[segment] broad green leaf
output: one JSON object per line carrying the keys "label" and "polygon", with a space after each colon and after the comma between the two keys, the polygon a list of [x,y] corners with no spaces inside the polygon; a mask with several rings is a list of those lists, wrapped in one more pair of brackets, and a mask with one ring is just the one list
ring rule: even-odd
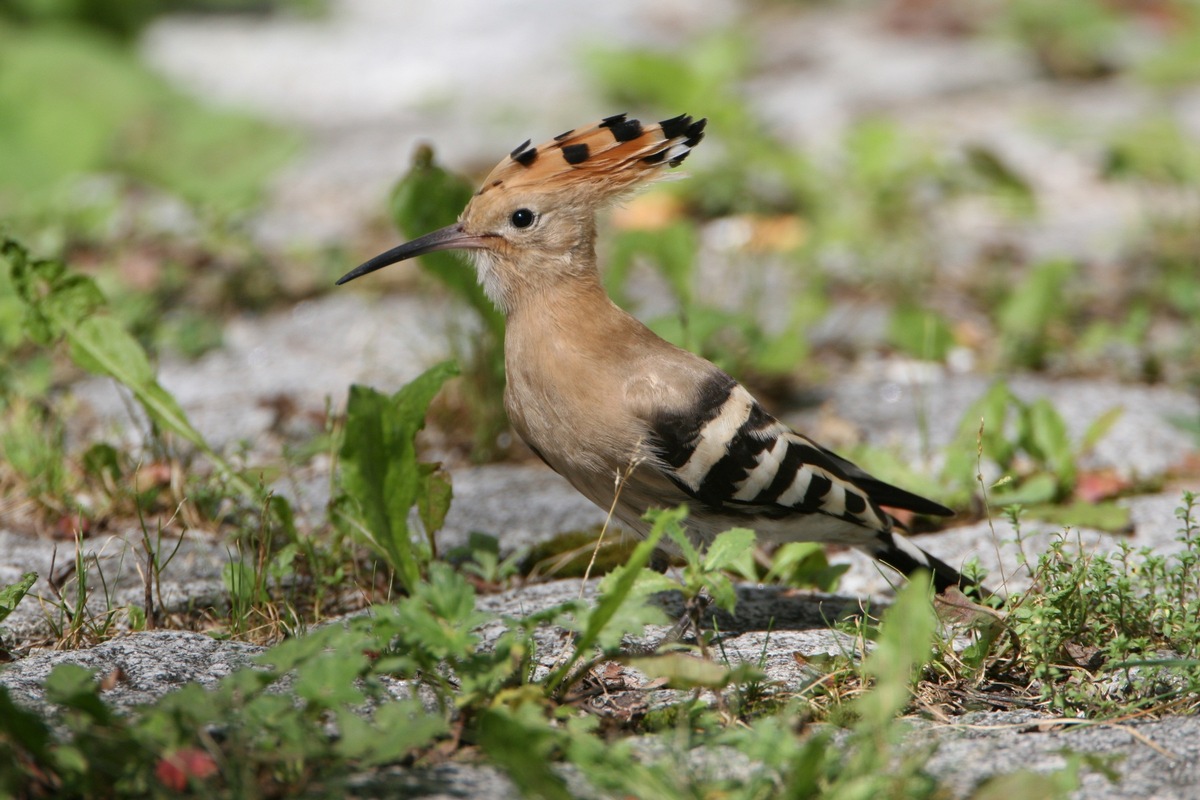
{"label": "broad green leaf", "polygon": [[72,359],[80,366],[90,372],[114,376],[127,385],[134,386],[147,384],[155,380],[155,373],[145,352],[140,345],[125,329],[118,320],[108,316],[89,316],[68,321],[71,327],[69,339]]}
{"label": "broad green leaf", "polygon": [[1061,260],[1053,260],[1036,265],[1025,275],[1002,305],[998,314],[999,326],[1005,335],[1026,338],[1036,337],[1061,306],[1062,291],[1066,282],[1076,269],[1072,262]]}
{"label": "broad green leaf", "polygon": [[964,150],[968,164],[972,171],[987,182],[992,193],[1002,196],[1009,201],[1008,208],[1024,216],[1031,216],[1037,209],[1037,196],[1033,189],[1023,176],[1004,160],[997,151],[987,146],[975,143],[967,145]]}
{"label": "broad green leaf", "polygon": [[[1010,439],[1010,432],[1006,430],[1010,407],[1020,407],[1020,402],[1005,383],[1001,381],[992,385],[984,396],[978,403],[978,413],[968,415],[964,417],[964,423],[971,423],[970,437],[973,444],[977,439],[979,428],[979,422],[982,418],[983,429],[982,436],[984,456],[991,458],[1004,468],[1011,464],[1016,452],[1016,447]],[[975,453],[974,448],[971,454],[974,462]]]}
{"label": "broad green leaf", "polygon": [[1065,260],[1055,260],[1036,265],[1016,284],[1014,289],[1001,305],[997,315],[997,323],[1001,336],[1001,341],[1008,358],[1024,366],[1037,368],[1044,359],[1049,340],[1046,331],[1052,320],[1061,314],[1062,297],[1067,283],[1076,271],[1076,264]]}
{"label": "broad green leaf", "polygon": [[717,607],[732,614],[736,607],[737,596],[735,587],[730,579],[721,573],[709,573],[703,576],[703,586],[708,589]]}
{"label": "broad green leaf", "polygon": [[88,759],[81,747],[73,744],[59,745],[52,750],[52,757],[56,773],[67,775],[84,776],[90,772]]}
{"label": "broad green leaf", "polygon": [[809,542],[789,542],[780,547],[773,556],[771,568],[763,579],[765,583],[781,581],[796,587],[815,587],[826,592],[835,590],[842,575],[849,569],[849,565],[830,565],[824,548],[821,544]]}
{"label": "broad green leaf", "polygon": [[409,535],[407,519],[409,511],[417,502],[423,482],[414,441],[416,434],[424,425],[427,407],[447,379],[459,371],[453,362],[445,362],[431,368],[390,397],[364,386],[352,385],[347,405],[345,433],[341,451],[343,490],[357,502],[372,541],[396,570],[403,585],[411,593],[420,579],[420,566]]}
{"label": "broad green leaf", "polygon": [[105,299],[93,280],[69,271],[64,262],[49,260],[31,261],[26,250],[14,240],[6,239],[1,250],[12,266],[13,280],[27,308],[27,325],[34,340],[48,344],[60,337],[66,338],[71,359],[88,371],[113,378],[130,390],[155,425],[179,435],[206,455],[240,494],[249,499],[260,500],[262,495],[217,455],[190,422],[176,400],[157,383],[155,372],[144,350],[116,319],[101,312]]}
{"label": "broad green leaf", "polygon": [[37,573],[31,572],[26,572],[15,583],[7,585],[0,589],[0,623],[10,615],[35,583],[38,577]]}

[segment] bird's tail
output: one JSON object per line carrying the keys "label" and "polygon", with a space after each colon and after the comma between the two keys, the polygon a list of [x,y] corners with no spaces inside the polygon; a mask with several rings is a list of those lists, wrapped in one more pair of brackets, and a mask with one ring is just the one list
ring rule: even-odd
{"label": "bird's tail", "polygon": [[920,570],[925,570],[931,574],[935,589],[939,594],[951,587],[957,587],[964,592],[969,588],[975,588],[979,597],[988,597],[992,593],[976,581],[963,576],[958,570],[922,549],[894,530],[878,532],[874,542],[864,545],[862,549],[878,560],[908,576]]}

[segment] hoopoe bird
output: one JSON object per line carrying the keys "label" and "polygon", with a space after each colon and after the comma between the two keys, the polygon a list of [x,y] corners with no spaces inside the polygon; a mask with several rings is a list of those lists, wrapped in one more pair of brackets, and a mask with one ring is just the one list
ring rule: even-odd
{"label": "hoopoe bird", "polygon": [[495,167],[455,223],[387,251],[341,277],[339,285],[399,261],[446,249],[469,250],[487,296],[505,313],[506,410],[513,428],[536,454],[590,500],[637,534],[647,533],[646,510],[688,504],[688,535],[701,545],[731,527],[750,527],[766,542],[810,541],[855,546],[903,574],[929,570],[938,591],[966,583],[957,570],[904,539],[885,506],[931,515],[951,515],[949,508],[884,482],[773,418],[737,381],[707,360],[667,342],[612,302],[601,283],[595,248],[597,211],[607,203],[682,163],[704,137],[706,120],[683,115],[647,125],[621,114],[566,132],[536,147],[526,140]]}

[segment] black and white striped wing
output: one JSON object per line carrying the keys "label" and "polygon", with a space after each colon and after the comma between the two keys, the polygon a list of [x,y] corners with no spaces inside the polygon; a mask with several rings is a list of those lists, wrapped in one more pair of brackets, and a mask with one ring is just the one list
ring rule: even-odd
{"label": "black and white striped wing", "polygon": [[725,373],[716,373],[706,382],[691,408],[660,414],[651,422],[654,449],[670,479],[705,508],[729,514],[759,515],[777,519],[793,515],[818,514],[836,517],[876,531],[890,530],[891,521],[878,504],[911,509],[922,513],[949,514],[949,509],[875,479],[854,464],[830,452],[769,416],[746,390]]}

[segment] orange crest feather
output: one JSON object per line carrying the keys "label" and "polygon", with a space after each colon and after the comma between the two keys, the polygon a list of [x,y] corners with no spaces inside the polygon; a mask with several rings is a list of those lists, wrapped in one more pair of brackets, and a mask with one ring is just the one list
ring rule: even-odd
{"label": "orange crest feather", "polygon": [[686,114],[647,126],[620,113],[588,126],[570,130],[535,148],[526,141],[495,167],[485,180],[479,194],[498,188],[558,187],[585,182],[589,191],[605,197],[618,194],[636,184],[659,175],[664,168],[678,166],[703,138],[706,119],[695,120]]}

